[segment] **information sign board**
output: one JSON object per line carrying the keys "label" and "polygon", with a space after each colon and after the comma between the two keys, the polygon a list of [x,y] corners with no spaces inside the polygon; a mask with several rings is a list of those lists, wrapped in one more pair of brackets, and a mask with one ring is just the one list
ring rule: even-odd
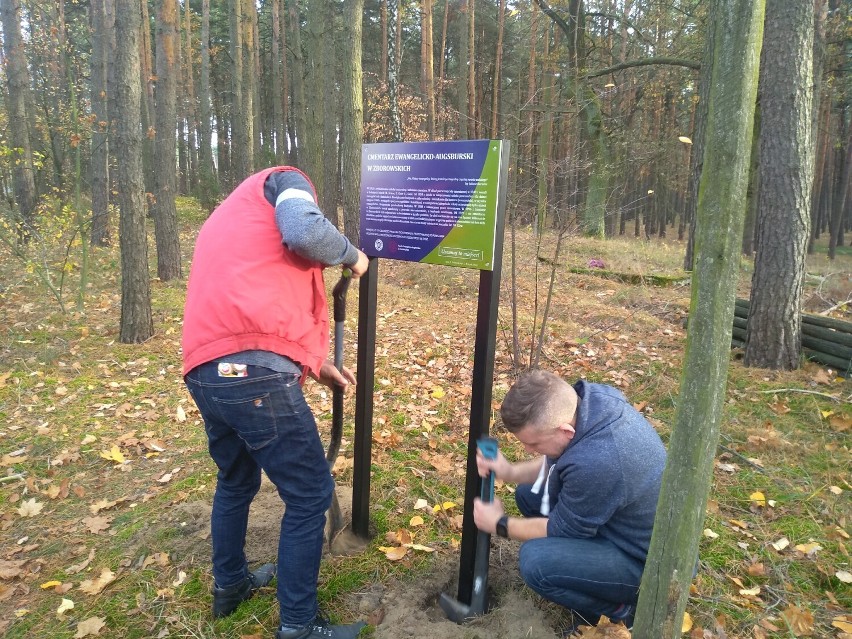
{"label": "information sign board", "polygon": [[487,270],[494,269],[495,235],[503,140],[466,140],[466,141],[368,144],[362,146],[362,174],[360,212],[360,247],[367,255],[393,259]]}

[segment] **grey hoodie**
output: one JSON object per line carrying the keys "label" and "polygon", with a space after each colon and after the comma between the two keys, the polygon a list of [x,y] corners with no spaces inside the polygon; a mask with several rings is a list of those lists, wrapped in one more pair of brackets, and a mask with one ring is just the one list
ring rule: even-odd
{"label": "grey hoodie", "polygon": [[552,507],[548,522],[548,536],[580,538],[603,537],[631,556],[644,562],[648,552],[666,456],[665,449],[659,436],[650,424],[628,401],[620,391],[609,386],[581,381],[573,385],[580,399],[575,429],[575,435],[562,455],[556,461],[548,485]]}

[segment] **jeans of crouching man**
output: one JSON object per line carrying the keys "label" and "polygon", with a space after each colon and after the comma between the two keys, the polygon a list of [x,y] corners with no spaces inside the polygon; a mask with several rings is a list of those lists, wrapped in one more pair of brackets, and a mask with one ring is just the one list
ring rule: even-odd
{"label": "jeans of crouching man", "polygon": [[[521,545],[519,556],[520,572],[526,584],[543,597],[572,610],[591,625],[596,624],[600,617],[613,615],[622,604],[635,605],[645,564],[628,555],[611,542],[601,537],[587,538],[545,537],[526,541]],[[515,496],[519,509],[524,516],[531,517],[540,516],[539,509],[542,496],[531,493],[531,485],[518,485]]]}
{"label": "jeans of crouching man", "polygon": [[244,548],[250,504],[260,488],[262,469],[275,486],[286,507],[282,520],[277,561],[277,593],[282,623],[297,626],[309,623],[317,614],[317,582],[322,552],[325,514],[330,505],[334,485],[313,415],[304,397],[298,376],[248,364],[244,377],[222,376],[216,363],[210,362],[197,367],[186,375],[185,382],[203,418],[211,456],[218,468],[211,520],[213,574],[217,587],[226,588],[239,584],[249,573]]}

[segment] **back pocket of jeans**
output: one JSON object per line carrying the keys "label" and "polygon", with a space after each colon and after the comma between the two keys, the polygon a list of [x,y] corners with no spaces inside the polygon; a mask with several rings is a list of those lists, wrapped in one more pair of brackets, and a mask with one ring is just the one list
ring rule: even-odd
{"label": "back pocket of jeans", "polygon": [[234,430],[250,449],[257,450],[268,444],[277,437],[276,415],[271,402],[269,393],[263,393],[253,398],[234,400],[216,398],[212,399],[217,405],[221,416]]}

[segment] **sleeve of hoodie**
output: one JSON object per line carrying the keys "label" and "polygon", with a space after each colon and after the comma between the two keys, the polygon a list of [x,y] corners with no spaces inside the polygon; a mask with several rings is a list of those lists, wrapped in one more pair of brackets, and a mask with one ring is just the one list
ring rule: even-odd
{"label": "sleeve of hoodie", "polygon": [[619,457],[610,436],[604,432],[591,436],[589,441],[581,441],[582,449],[574,451],[563,466],[558,460],[556,471],[561,482],[558,497],[548,519],[547,536],[582,538],[589,538],[596,535],[599,528],[609,520],[625,499],[625,487],[622,469],[618,463]]}
{"label": "sleeve of hoodie", "polygon": [[348,265],[356,264],[358,257],[357,250],[345,236],[323,215],[314,199],[312,187],[303,175],[296,171],[277,171],[270,174],[264,185],[264,194],[267,200],[275,206],[276,223],[282,235],[282,240],[288,249],[305,258],[329,266],[341,264]]}

